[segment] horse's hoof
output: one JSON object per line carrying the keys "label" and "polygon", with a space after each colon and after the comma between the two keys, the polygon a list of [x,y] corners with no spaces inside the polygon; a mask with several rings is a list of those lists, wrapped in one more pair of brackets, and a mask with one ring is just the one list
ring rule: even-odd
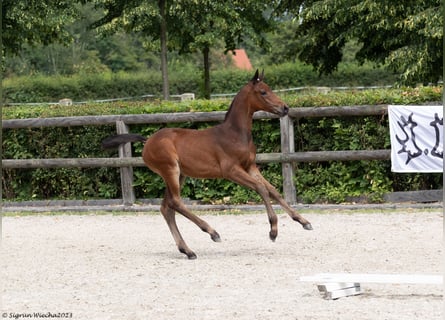
{"label": "horse's hoof", "polygon": [[221,239],[219,234],[215,231],[215,233],[213,234],[211,234],[211,239],[215,242],[221,242]]}
{"label": "horse's hoof", "polygon": [[269,237],[272,242],[276,242],[275,241],[277,237],[277,233],[270,232],[269,235]]}
{"label": "horse's hoof", "polygon": [[313,230],[312,225],[309,223],[305,224],[304,223],[303,228],[306,230]]}
{"label": "horse's hoof", "polygon": [[186,254],[189,260],[193,260],[197,258],[196,254],[192,251],[188,251],[182,248],[179,248],[179,251],[184,254]]}
{"label": "horse's hoof", "polygon": [[191,252],[192,253],[188,253],[187,256],[189,260],[193,260],[197,259],[197,255],[195,253]]}

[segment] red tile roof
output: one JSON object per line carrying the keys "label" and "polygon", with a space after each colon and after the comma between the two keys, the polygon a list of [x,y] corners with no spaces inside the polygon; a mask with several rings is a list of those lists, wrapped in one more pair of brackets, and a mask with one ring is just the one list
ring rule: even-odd
{"label": "red tile roof", "polygon": [[234,66],[240,69],[248,70],[252,70],[253,68],[247,54],[244,49],[235,49],[232,58]]}

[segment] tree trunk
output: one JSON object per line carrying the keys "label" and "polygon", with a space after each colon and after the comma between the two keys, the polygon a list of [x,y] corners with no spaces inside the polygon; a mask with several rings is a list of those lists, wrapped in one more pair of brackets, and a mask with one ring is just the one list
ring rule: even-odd
{"label": "tree trunk", "polygon": [[53,45],[49,45],[48,48],[49,51],[48,54],[50,62],[51,62],[52,74],[56,75],[58,74],[58,70],[56,62],[56,59],[54,54]]}
{"label": "tree trunk", "polygon": [[159,6],[161,18],[160,29],[161,54],[161,64],[162,82],[163,100],[169,100],[169,84],[168,75],[167,52],[167,36],[166,15],[165,8],[166,4],[166,0],[159,0],[158,4]]}
{"label": "tree trunk", "polygon": [[209,53],[210,49],[207,45],[203,50],[204,62],[204,98],[206,99],[210,99],[211,90],[210,85],[210,62]]}

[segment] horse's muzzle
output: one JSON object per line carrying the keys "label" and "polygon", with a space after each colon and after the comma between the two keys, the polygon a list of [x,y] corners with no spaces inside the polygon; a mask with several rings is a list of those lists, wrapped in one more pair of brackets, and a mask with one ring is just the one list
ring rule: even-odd
{"label": "horse's muzzle", "polygon": [[280,106],[279,105],[275,106],[271,109],[268,111],[274,114],[279,115],[281,117],[283,117],[287,115],[289,111],[289,107],[285,104]]}
{"label": "horse's muzzle", "polygon": [[286,105],[285,104],[282,108],[280,116],[281,114],[281,116],[285,116],[287,115],[289,111],[289,107]]}

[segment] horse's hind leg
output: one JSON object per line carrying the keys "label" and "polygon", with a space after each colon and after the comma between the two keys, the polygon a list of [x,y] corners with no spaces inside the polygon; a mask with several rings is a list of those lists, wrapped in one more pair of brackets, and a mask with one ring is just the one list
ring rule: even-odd
{"label": "horse's hind leg", "polygon": [[196,259],[196,254],[188,248],[185,242],[180,234],[175,221],[175,210],[193,222],[203,231],[208,233],[213,241],[217,242],[221,241],[219,234],[205,221],[195,215],[186,208],[180,197],[180,186],[184,179],[181,175],[180,180],[173,177],[169,179],[164,176],[164,181],[166,182],[167,188],[161,210],[166,220],[172,234],[178,246],[179,251],[186,254],[189,259]]}
{"label": "horse's hind leg", "polygon": [[180,190],[184,182],[186,177],[180,174],[179,183],[179,189],[176,194],[174,192],[172,195],[172,203],[173,207],[172,208],[184,216],[188,219],[193,222],[203,231],[209,234],[212,240],[216,242],[220,242],[221,240],[219,235],[208,223],[197,216],[187,209],[180,197]]}
{"label": "horse's hind leg", "polygon": [[208,223],[197,216],[187,209],[186,207],[180,199],[178,203],[175,201],[173,206],[174,210],[178,212],[188,219],[193,222],[203,231],[209,234],[211,238],[214,242],[221,242],[221,240],[220,236]]}
{"label": "horse's hind leg", "polygon": [[[161,212],[163,216],[166,221],[172,235],[180,252],[186,254],[189,259],[196,259],[196,255],[187,245],[181,235],[177,226],[175,216],[175,211],[168,206],[165,198],[161,206]],[[167,196],[168,191],[166,191],[166,198]]]}

